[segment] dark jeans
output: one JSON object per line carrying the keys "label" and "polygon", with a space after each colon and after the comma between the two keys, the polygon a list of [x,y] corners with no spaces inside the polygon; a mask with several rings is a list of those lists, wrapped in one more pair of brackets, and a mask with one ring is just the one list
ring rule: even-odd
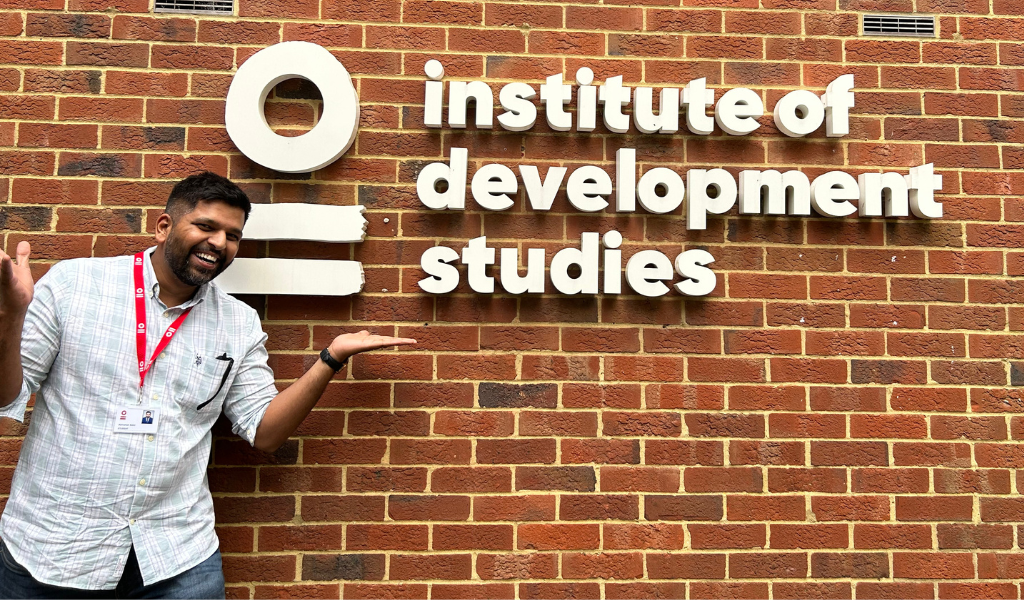
{"label": "dark jeans", "polygon": [[34,598],[57,599],[74,598],[89,599],[112,598],[190,598],[201,599],[225,597],[225,586],[219,550],[198,565],[178,575],[148,586],[144,585],[134,550],[131,550],[122,576],[114,590],[84,590],[52,586],[36,581],[26,569],[15,561],[5,544],[0,539],[0,598]]}

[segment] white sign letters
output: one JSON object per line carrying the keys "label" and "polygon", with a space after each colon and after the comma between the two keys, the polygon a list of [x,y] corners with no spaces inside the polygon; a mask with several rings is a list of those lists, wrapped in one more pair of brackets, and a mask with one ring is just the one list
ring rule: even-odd
{"label": "white sign letters", "polygon": [[[549,211],[563,184],[568,205],[581,212],[673,214],[680,211],[688,229],[705,230],[708,216],[724,214],[736,207],[741,215],[901,217],[942,218],[942,207],[933,194],[943,186],[931,163],[910,169],[910,174],[825,172],[811,180],[802,171],[743,170],[737,178],[725,168],[689,169],[683,174],[667,167],[647,168],[638,179],[636,149],[622,147],[615,153],[614,178],[600,165],[548,166],[543,176],[537,165],[482,164],[469,178],[471,156],[467,148],[451,147],[448,161],[428,163],[418,174],[416,190],[421,203],[430,210],[462,211],[467,209],[467,187],[475,206],[488,211],[512,210],[521,187],[530,210]],[[675,134],[684,125],[692,135],[711,136],[716,125],[728,136],[748,135],[758,129],[765,110],[761,94],[746,88],[728,89],[717,98],[703,78],[660,90],[656,113],[654,88],[625,86],[622,76],[613,76],[596,85],[592,68],[577,69],[574,87],[559,72],[545,77],[539,86],[514,81],[501,87],[496,96],[487,81],[445,81],[445,67],[435,59],[425,63],[424,126],[465,129],[471,121],[478,129],[530,130],[543,112],[546,125],[556,131],[594,132],[599,118],[610,132],[626,134],[633,125],[641,134]],[[358,99],[347,71],[325,48],[307,42],[283,42],[256,53],[239,68],[228,93],[226,119],[229,136],[245,155],[267,168],[292,173],[315,171],[338,159],[353,144],[358,124]],[[704,250],[690,249],[671,258],[656,250],[635,251],[623,267],[620,232],[582,232],[578,246],[561,249],[550,258],[550,284],[559,294],[619,294],[623,280],[635,293],[653,297],[674,291],[689,296],[708,295],[716,285],[712,256]],[[488,267],[497,264],[498,282],[506,294],[545,293],[545,249],[525,248],[526,274],[519,273],[519,249],[489,247],[486,237],[477,237],[459,251],[442,245],[426,250],[420,260],[427,277],[418,283],[422,290],[437,294],[453,291],[462,277],[456,263],[465,265],[469,287],[478,293],[493,293],[497,287]],[[821,96],[806,90],[791,90],[776,103],[771,117],[785,136],[804,137],[823,128],[828,138],[849,135],[849,109],[854,106],[854,77],[848,73],[833,80]],[[298,76],[314,82],[323,94],[323,118],[310,132],[298,137],[281,137],[268,128],[262,103],[277,83]],[[294,205],[274,206],[274,215],[247,228],[265,239],[313,239],[337,241],[325,216],[316,216],[317,226],[298,224],[313,217]],[[305,293],[351,293],[354,285]],[[667,285],[677,274],[683,281]],[[575,96],[575,111],[567,109]]]}

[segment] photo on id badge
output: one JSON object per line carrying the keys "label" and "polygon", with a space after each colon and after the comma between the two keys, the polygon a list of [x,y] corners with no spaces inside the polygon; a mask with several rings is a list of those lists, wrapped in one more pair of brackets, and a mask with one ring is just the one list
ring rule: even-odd
{"label": "photo on id badge", "polygon": [[117,410],[115,420],[113,432],[118,433],[140,433],[149,434],[156,433],[158,427],[159,417],[159,409],[142,407],[122,407]]}

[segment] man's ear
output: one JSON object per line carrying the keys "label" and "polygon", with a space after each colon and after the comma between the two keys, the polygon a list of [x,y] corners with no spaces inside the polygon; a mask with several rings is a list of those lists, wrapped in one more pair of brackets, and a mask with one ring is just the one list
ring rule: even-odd
{"label": "man's ear", "polygon": [[155,238],[158,245],[160,245],[164,243],[168,237],[173,226],[173,218],[166,212],[160,215],[157,220],[155,230]]}

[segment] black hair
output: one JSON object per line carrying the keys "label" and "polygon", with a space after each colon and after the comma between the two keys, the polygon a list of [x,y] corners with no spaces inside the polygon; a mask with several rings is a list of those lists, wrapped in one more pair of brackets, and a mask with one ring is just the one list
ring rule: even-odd
{"label": "black hair", "polygon": [[194,210],[200,201],[220,201],[234,207],[242,209],[247,220],[251,210],[251,204],[246,194],[235,184],[226,178],[208,171],[192,175],[178,182],[171,191],[164,211],[175,219]]}

